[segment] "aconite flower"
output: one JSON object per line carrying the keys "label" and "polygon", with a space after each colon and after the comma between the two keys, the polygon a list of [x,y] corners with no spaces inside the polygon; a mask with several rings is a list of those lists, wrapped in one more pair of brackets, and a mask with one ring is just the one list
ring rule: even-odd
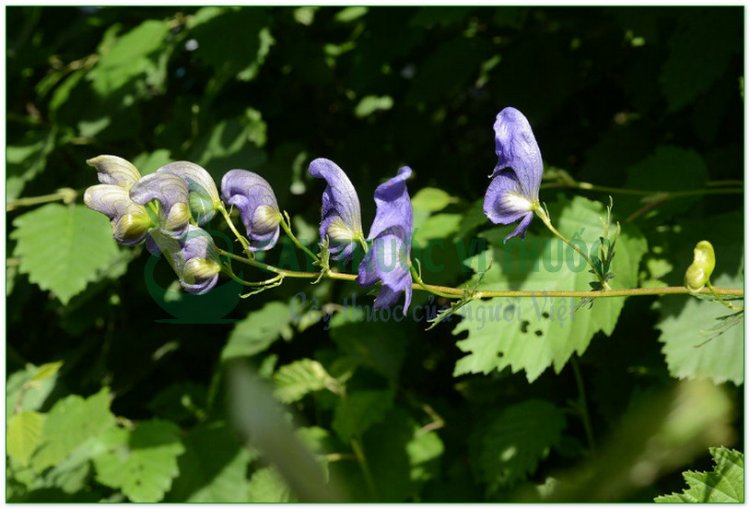
{"label": "aconite flower", "polygon": [[157,173],[163,172],[173,174],[181,178],[188,188],[188,203],[192,218],[199,225],[203,225],[212,219],[221,204],[221,200],[213,178],[204,168],[194,163],[186,161],[177,161],[165,165],[156,170]]}
{"label": "aconite flower", "polygon": [[103,155],[87,160],[87,164],[94,167],[97,171],[100,184],[88,187],[84,194],[84,203],[90,208],[107,216],[111,221],[114,239],[122,244],[132,246],[140,243],[147,236],[148,232],[154,225],[154,218],[143,205],[136,203],[131,199],[129,191],[141,177],[137,169],[129,162],[119,157],[108,155]]}
{"label": "aconite flower", "polygon": [[324,158],[318,158],[311,162],[308,169],[311,176],[326,180],[327,184],[322,197],[320,235],[323,240],[328,236],[331,256],[334,260],[348,259],[352,254],[358,241],[364,238],[361,219],[360,203],[355,188],[343,170],[333,162]]}
{"label": "aconite flower", "polygon": [[241,218],[246,230],[252,251],[261,251],[271,249],[278,241],[281,215],[274,192],[267,181],[255,173],[240,169],[232,169],[224,175],[221,182],[221,194],[224,202],[239,209]]}
{"label": "aconite flower", "polygon": [[168,258],[169,262],[179,279],[182,288],[190,294],[204,294],[211,290],[217,283],[221,269],[213,239],[206,231],[197,226],[190,224],[187,228],[184,236],[178,239],[166,236],[158,232],[153,234],[151,239]]}
{"label": "aconite flower", "polygon": [[188,188],[181,178],[173,174],[164,172],[157,172],[142,177],[130,190],[130,197],[134,203],[146,206],[154,212],[158,218],[159,231],[168,236],[175,238],[183,237],[189,224],[190,216],[188,201]]}
{"label": "aconite flower", "polygon": [[398,172],[397,176],[378,186],[375,192],[376,216],[371,227],[368,239],[373,241],[372,246],[365,256],[359,267],[357,282],[365,287],[379,282],[383,285],[374,303],[376,309],[393,305],[403,292],[405,297],[403,312],[405,316],[412,298],[412,278],[409,265],[411,240],[413,225],[413,211],[405,181],[412,175],[410,167],[402,167]]}
{"label": "aconite flower", "polygon": [[520,221],[514,231],[507,236],[505,240],[518,236],[523,238],[536,210],[539,206],[538,194],[542,177],[543,167],[541,153],[529,123],[525,116],[515,108],[507,107],[498,113],[494,126],[496,151],[498,158],[498,162],[490,178],[492,179],[485,195],[483,210],[493,223],[506,225]]}

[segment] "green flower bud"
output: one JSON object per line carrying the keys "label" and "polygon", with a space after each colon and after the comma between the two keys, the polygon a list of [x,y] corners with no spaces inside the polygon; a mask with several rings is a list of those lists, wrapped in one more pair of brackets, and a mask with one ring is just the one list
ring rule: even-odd
{"label": "green flower bud", "polygon": [[113,222],[114,237],[123,243],[127,244],[140,241],[154,224],[145,209],[135,210],[131,213],[125,214],[120,217]]}
{"label": "green flower bud", "polygon": [[688,268],[685,275],[685,284],[691,292],[699,292],[708,282],[715,267],[715,257],[713,248],[710,242],[704,240],[699,242],[694,249],[694,256],[692,264]]}

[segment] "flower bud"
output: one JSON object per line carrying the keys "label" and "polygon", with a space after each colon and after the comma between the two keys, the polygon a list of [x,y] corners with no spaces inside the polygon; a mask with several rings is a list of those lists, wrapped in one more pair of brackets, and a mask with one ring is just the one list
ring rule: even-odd
{"label": "flower bud", "polygon": [[220,272],[221,268],[220,264],[213,259],[197,258],[193,258],[188,260],[183,268],[182,277],[186,282],[193,283],[200,281],[206,280],[211,278]]}
{"label": "flower bud", "polygon": [[150,215],[143,209],[127,214],[123,215],[113,222],[114,238],[124,244],[128,245],[140,242],[153,225]]}
{"label": "flower bud", "polygon": [[279,226],[281,219],[281,215],[279,211],[271,206],[267,205],[260,205],[255,210],[252,223],[253,230],[259,234],[264,234],[272,231]]}
{"label": "flower bud", "polygon": [[174,204],[168,213],[164,227],[168,232],[182,232],[188,225],[190,217],[190,209],[188,204],[183,202]]}
{"label": "flower bud", "polygon": [[685,284],[691,292],[699,292],[708,282],[715,267],[715,257],[713,248],[710,242],[704,240],[699,242],[694,249],[694,256],[692,264],[689,266],[685,274]]}

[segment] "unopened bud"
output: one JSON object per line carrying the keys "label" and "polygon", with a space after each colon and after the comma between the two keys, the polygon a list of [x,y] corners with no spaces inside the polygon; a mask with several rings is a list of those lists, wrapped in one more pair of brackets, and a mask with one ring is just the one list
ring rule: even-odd
{"label": "unopened bud", "polygon": [[164,229],[171,232],[182,230],[189,223],[190,215],[190,210],[188,204],[183,202],[179,202],[172,206],[167,217],[164,225]]}
{"label": "unopened bud", "polygon": [[685,284],[691,292],[699,292],[708,282],[715,267],[715,257],[713,248],[710,242],[704,240],[699,242],[694,249],[694,256],[692,264],[688,268],[685,275]]}
{"label": "unopened bud", "polygon": [[281,220],[281,213],[276,209],[268,205],[260,205],[255,210],[253,217],[252,227],[253,233],[262,234],[269,232],[277,228]]}
{"label": "unopened bud", "polygon": [[153,225],[149,214],[144,210],[122,215],[115,222],[113,226],[114,232],[114,238],[123,243],[128,244],[140,242],[141,240]]}

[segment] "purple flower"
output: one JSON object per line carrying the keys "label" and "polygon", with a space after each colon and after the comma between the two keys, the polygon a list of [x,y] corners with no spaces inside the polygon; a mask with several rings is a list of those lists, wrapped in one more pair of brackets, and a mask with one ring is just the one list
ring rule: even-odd
{"label": "purple flower", "polygon": [[221,202],[216,186],[212,177],[205,169],[198,165],[187,161],[178,161],[167,164],[156,170],[158,172],[164,172],[173,174],[181,178],[189,190],[188,202],[192,218],[199,225],[203,225],[212,219]]}
{"label": "purple flower", "polygon": [[129,162],[119,157],[107,155],[101,155],[94,158],[87,160],[87,164],[97,169],[100,184],[88,187],[84,194],[84,203],[90,208],[105,215],[110,219],[113,230],[113,236],[119,243],[130,246],[138,244],[147,236],[149,230],[154,224],[153,219],[145,207],[132,201],[129,194],[129,190],[141,176],[138,170]]}
{"label": "purple flower", "polygon": [[199,227],[191,224],[187,227],[184,237],[176,239],[157,232],[153,234],[151,240],[158,246],[159,250],[165,253],[169,262],[179,279],[181,286],[190,294],[203,294],[208,292],[216,285],[221,269],[213,239],[206,231]]}
{"label": "purple flower", "polygon": [[507,236],[505,240],[518,236],[523,238],[536,210],[539,205],[538,193],[542,177],[543,167],[541,153],[528,120],[521,112],[511,107],[507,107],[498,113],[494,127],[498,162],[491,176],[492,180],[485,195],[484,212],[493,223],[506,225],[521,220],[513,232]]}
{"label": "purple flower", "polygon": [[250,171],[239,169],[232,169],[224,175],[221,182],[221,190],[223,201],[238,208],[250,242],[250,249],[254,251],[264,251],[272,248],[278,240],[281,216],[275,195],[269,183],[260,176]]}
{"label": "purple flower", "polygon": [[188,203],[188,188],[181,178],[173,174],[164,172],[159,172],[143,176],[130,190],[130,197],[132,201],[138,204],[151,207],[153,206],[158,216],[158,223],[159,229],[163,234],[175,238],[181,238],[186,232],[189,224],[190,214]]}
{"label": "purple flower", "polygon": [[330,245],[329,250],[334,260],[348,259],[352,254],[356,246],[356,242],[364,237],[361,221],[360,203],[355,188],[342,169],[332,161],[319,157],[311,162],[308,170],[311,176],[324,179],[327,183],[322,199],[320,234],[322,239],[329,238]]}
{"label": "purple flower", "polygon": [[376,215],[367,240],[373,240],[372,246],[365,256],[359,267],[357,282],[365,287],[381,281],[382,287],[374,303],[376,309],[392,305],[398,300],[401,292],[405,293],[404,316],[410,304],[412,295],[412,278],[409,265],[411,240],[413,225],[413,211],[405,181],[412,175],[410,167],[401,167],[397,176],[380,185],[375,191]]}

